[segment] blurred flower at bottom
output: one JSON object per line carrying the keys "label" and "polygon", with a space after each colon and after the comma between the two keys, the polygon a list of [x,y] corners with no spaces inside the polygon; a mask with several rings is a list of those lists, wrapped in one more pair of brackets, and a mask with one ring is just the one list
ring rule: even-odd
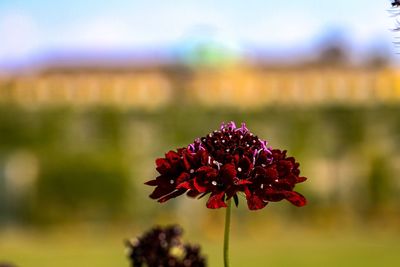
{"label": "blurred flower at bottom", "polygon": [[177,225],[170,226],[164,227],[157,226],[146,232],[134,241],[127,241],[127,245],[129,250],[128,254],[132,267],[140,267],[144,266],[151,267],[157,267],[161,266],[170,267],[206,267],[206,262],[205,257],[200,254],[200,248],[201,247],[183,243],[181,239],[183,231],[181,227]]}

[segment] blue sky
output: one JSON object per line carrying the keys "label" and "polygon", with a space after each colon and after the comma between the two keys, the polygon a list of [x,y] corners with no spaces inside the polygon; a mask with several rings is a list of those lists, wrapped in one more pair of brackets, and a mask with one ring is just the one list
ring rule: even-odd
{"label": "blue sky", "polygon": [[325,33],[331,29],[343,29],[355,49],[365,49],[372,44],[386,44],[390,48],[395,34],[388,30],[394,26],[395,20],[389,17],[388,10],[391,2],[387,0],[304,0],[282,1],[254,0],[240,1],[228,0],[148,0],[144,1],[126,0],[105,1],[101,0],[84,0],[78,1],[68,0],[0,0],[0,63],[28,61],[35,56],[45,54],[50,51],[123,51],[142,50],[148,48],[178,46],[207,32],[212,33],[214,39],[233,50],[240,51],[247,47],[264,47],[273,50],[285,49],[295,51],[301,48],[311,46]]}

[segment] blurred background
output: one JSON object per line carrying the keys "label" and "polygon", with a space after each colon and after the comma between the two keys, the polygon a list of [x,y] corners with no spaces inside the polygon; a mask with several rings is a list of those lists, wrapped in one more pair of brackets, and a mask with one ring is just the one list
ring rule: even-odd
{"label": "blurred background", "polygon": [[232,266],[389,266],[398,266],[400,243],[400,74],[397,41],[395,10],[390,9],[390,1],[337,0],[279,1],[184,1],[136,0],[93,1],[0,0],[0,262],[10,262],[20,266],[128,266],[122,240],[139,235],[152,225],[178,223],[185,228],[187,241],[202,245],[211,266],[222,266],[223,210],[207,210],[204,199],[198,201],[182,197],[161,205],[147,197],[153,189],[142,184],[156,176],[154,160],[169,150],[181,147],[217,128],[222,121],[245,122],[254,133],[267,140],[272,147],[286,149],[301,162],[302,174],[310,179],[297,187],[309,200],[308,207],[296,208],[285,202],[272,204],[257,212],[248,211],[243,198],[233,213],[232,238]]}

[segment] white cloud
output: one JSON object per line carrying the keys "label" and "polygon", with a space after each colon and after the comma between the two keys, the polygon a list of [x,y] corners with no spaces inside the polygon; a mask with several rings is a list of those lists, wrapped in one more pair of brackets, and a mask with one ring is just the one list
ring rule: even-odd
{"label": "white cloud", "polygon": [[130,36],[130,30],[127,24],[123,20],[112,17],[96,17],[91,19],[83,21],[76,21],[65,29],[61,29],[53,34],[50,43],[56,46],[67,47],[78,47],[101,48],[110,48],[117,47],[129,42]]}
{"label": "white cloud", "polygon": [[40,31],[36,22],[32,18],[32,17],[22,12],[18,11],[10,11],[1,16],[0,17],[0,38],[1,42],[0,47],[0,60],[9,59],[21,58],[28,55],[34,51],[38,47],[40,40]]}
{"label": "white cloud", "polygon": [[224,15],[220,14],[209,8],[197,8],[188,4],[185,8],[177,8],[169,6],[162,9],[158,9],[143,7],[139,10],[135,10],[129,15],[113,16],[109,14],[97,14],[93,16],[79,19],[72,22],[63,30],[56,31],[52,37],[53,41],[56,45],[103,48],[113,47],[140,46],[166,44],[176,43],[188,37],[197,26],[208,26],[225,35],[233,36],[232,26]]}
{"label": "white cloud", "polygon": [[262,18],[259,22],[252,25],[245,24],[238,29],[238,33],[245,41],[258,44],[281,46],[288,46],[294,45],[300,42],[305,42],[309,40],[318,33],[320,26],[317,20],[308,14],[291,12],[292,13],[285,12],[284,14],[280,13],[269,14]]}
{"label": "white cloud", "polygon": [[291,47],[304,44],[309,44],[329,25],[345,28],[355,43],[363,45],[376,36],[391,36],[389,29],[393,27],[394,20],[389,17],[386,11],[388,5],[386,1],[371,1],[367,4],[363,0],[351,1],[339,0],[333,4],[329,1],[310,0],[293,3],[290,8],[282,2],[254,1],[249,4],[237,4],[240,2],[218,1],[176,1],[180,4],[171,5],[168,1],[143,1],[141,5],[133,1],[127,1],[126,5],[116,4],[100,4],[92,9],[76,5],[64,14],[55,17],[53,11],[65,7],[66,3],[57,3],[57,9],[52,9],[45,5],[37,5],[33,8],[26,6],[24,11],[14,9],[0,11],[0,61],[12,59],[25,59],[37,52],[52,49],[120,49],[181,43],[185,43],[188,39],[202,37],[197,29],[203,27],[210,29],[215,36],[216,40],[236,50],[241,43],[272,47]]}

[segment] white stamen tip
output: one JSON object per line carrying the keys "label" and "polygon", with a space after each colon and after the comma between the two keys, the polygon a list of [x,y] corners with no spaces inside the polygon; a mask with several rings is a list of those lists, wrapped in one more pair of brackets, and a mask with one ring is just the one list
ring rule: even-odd
{"label": "white stamen tip", "polygon": [[217,182],[216,181],[212,181],[211,184],[215,186],[217,185]]}
{"label": "white stamen tip", "polygon": [[247,144],[246,143],[246,147],[249,147],[251,145]]}
{"label": "white stamen tip", "polygon": [[273,180],[276,182],[278,182],[278,179]]}
{"label": "white stamen tip", "polygon": [[194,173],[194,169],[190,169],[190,172],[191,174]]}
{"label": "white stamen tip", "polygon": [[217,143],[217,140],[215,140],[214,143]]}
{"label": "white stamen tip", "polygon": [[222,143],[225,143],[225,140],[222,140]]}
{"label": "white stamen tip", "polygon": [[262,190],[264,188],[264,184],[261,184],[260,187]]}
{"label": "white stamen tip", "polygon": [[240,172],[242,171],[242,170],[239,166],[237,170]]}
{"label": "white stamen tip", "polygon": [[174,184],[174,180],[171,179],[170,182],[170,184]]}
{"label": "white stamen tip", "polygon": [[227,149],[226,148],[226,152],[229,152],[231,150]]}
{"label": "white stamen tip", "polygon": [[266,167],[266,165],[265,164],[261,164],[262,167]]}
{"label": "white stamen tip", "polygon": [[244,138],[242,137],[244,136],[240,135],[240,139]]}

